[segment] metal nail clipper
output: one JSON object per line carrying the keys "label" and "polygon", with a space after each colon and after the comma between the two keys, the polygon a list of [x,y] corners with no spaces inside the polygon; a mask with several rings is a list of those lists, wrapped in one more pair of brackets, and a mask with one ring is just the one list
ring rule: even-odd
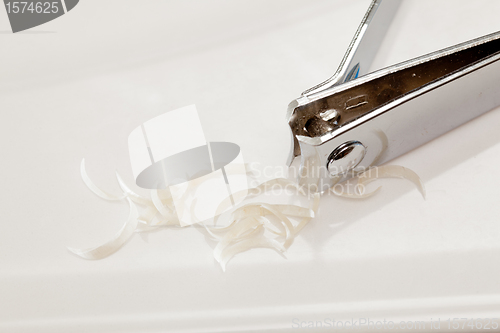
{"label": "metal nail clipper", "polygon": [[291,164],[294,158],[301,154],[301,169],[315,165],[319,171],[320,186],[326,190],[335,180],[385,162],[413,149],[462,124],[500,105],[500,31],[385,68],[371,73],[367,72],[400,2],[392,0],[373,0],[363,19],[336,73],[328,80],[304,92],[288,105],[287,120],[291,129],[293,142],[288,163]]}

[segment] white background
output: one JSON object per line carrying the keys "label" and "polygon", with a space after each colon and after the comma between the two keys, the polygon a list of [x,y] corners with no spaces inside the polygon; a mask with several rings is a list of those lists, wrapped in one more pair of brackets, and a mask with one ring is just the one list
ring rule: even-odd
{"label": "white background", "polygon": [[[137,235],[117,253],[101,261],[85,261],[67,252],[66,247],[91,247],[106,241],[118,230],[128,215],[126,203],[108,203],[91,194],[80,179],[79,162],[85,156],[90,177],[109,192],[119,193],[113,170],[118,169],[127,183],[133,183],[127,148],[127,134],[144,121],[170,110],[196,103],[208,141],[233,141],[241,146],[246,162],[283,166],[291,143],[285,118],[286,105],[303,91],[329,77],[335,71],[370,1],[325,0],[221,1],[163,1],[85,0],[61,18],[19,34],[11,34],[6,13],[0,9],[0,145],[1,149],[0,330],[8,332],[98,332],[291,330],[294,317],[301,321],[360,318],[394,320],[498,316],[500,309],[500,175],[497,168],[500,161],[500,108],[490,112],[391,162],[415,170],[425,183],[428,195],[425,201],[408,181],[386,180],[381,194],[367,201],[353,201],[327,196],[322,198],[319,215],[300,235],[283,258],[271,250],[258,249],[234,257],[224,274],[211,256],[214,244],[193,228],[162,230],[143,239]],[[373,65],[376,69],[499,30],[500,1],[427,1],[405,0]]]}

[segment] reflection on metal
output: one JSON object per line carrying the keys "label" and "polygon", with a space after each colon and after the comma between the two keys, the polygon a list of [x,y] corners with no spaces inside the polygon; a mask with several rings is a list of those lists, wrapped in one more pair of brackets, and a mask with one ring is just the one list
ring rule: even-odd
{"label": "reflection on metal", "polygon": [[349,141],[351,142],[346,142],[340,145],[332,152],[328,158],[328,165],[327,163],[328,170],[331,176],[338,176],[344,174],[353,169],[361,162],[365,155],[366,151],[366,147],[361,143],[357,141]]}
{"label": "reflection on metal", "polygon": [[370,5],[343,58],[337,70],[333,76],[324,82],[302,93],[302,95],[307,96],[315,93],[349,81],[363,75],[367,74],[373,60],[396,12],[400,6],[401,0],[373,0]]}
{"label": "reflection on metal", "polygon": [[[363,51],[355,48],[363,46],[368,35],[368,23],[375,23],[374,10],[378,8],[377,12],[387,14],[382,8],[396,8],[397,6],[382,7],[392,1],[373,1],[339,69],[333,78],[314,88],[307,91],[300,97],[290,103],[287,115],[294,143],[289,160],[290,164],[295,156],[302,155],[301,162],[315,157],[321,167],[332,168],[343,159],[337,160],[333,156],[344,148],[345,144],[351,142],[361,143],[364,148],[361,160],[357,161],[361,153],[361,147],[357,148],[359,155],[353,156],[354,149],[347,154],[357,165],[348,167],[354,172],[364,170],[372,165],[386,162],[460,125],[500,104],[500,32],[495,33],[370,73],[363,72],[363,62],[351,61],[355,57],[361,57]],[[332,185],[332,177],[345,173],[330,171],[321,175],[322,189]],[[343,75],[355,68],[360,63],[360,77],[347,81]],[[322,116],[328,110],[336,110],[334,123]],[[366,59],[370,63],[374,53]]]}

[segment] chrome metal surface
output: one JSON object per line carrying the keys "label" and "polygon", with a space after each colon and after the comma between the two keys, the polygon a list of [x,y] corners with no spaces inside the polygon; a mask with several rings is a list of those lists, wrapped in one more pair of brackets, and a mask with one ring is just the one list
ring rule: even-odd
{"label": "chrome metal surface", "polygon": [[334,176],[333,177],[342,175],[355,168],[363,159],[366,153],[366,149],[364,145],[358,141],[350,141],[342,144],[333,151],[328,158],[327,166],[330,176]]}
{"label": "chrome metal surface", "polygon": [[319,113],[320,118],[324,121],[327,121],[337,123],[340,116],[339,112],[337,110],[333,109],[329,109],[325,111]]}
{"label": "chrome metal surface", "polygon": [[[302,153],[302,167],[307,162],[316,166],[329,168],[331,154],[343,144],[350,141],[360,141],[366,148],[366,155],[353,171],[362,171],[370,166],[386,162],[460,125],[500,104],[500,32],[492,34],[392,66],[366,75],[357,79],[295,100],[293,111],[289,118],[289,123]],[[326,110],[336,109],[338,117],[334,126],[317,116]],[[332,172],[321,172],[321,189],[329,187],[332,182]]]}
{"label": "chrome metal surface", "polygon": [[356,78],[367,74],[380,45],[402,0],[373,0],[370,5],[347,50],[337,70],[332,77],[322,83],[303,92],[302,95],[311,95],[318,92],[349,81]]}
{"label": "chrome metal surface", "polygon": [[[357,30],[337,70],[332,77],[322,83],[303,92],[301,96],[309,96],[357,78],[368,73],[368,72],[380,45],[402,0],[373,0],[370,5]],[[287,163],[290,165],[295,157],[300,155],[300,147],[292,132],[292,146]],[[295,107],[295,100],[288,105],[287,120]]]}

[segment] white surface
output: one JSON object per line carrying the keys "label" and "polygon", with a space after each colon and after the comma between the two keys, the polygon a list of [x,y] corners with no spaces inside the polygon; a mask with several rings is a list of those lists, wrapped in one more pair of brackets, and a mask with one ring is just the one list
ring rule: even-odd
{"label": "white surface", "polygon": [[[246,160],[274,166],[283,165],[289,150],[289,138],[284,117],[287,104],[301,92],[333,74],[370,1],[293,0],[253,1],[150,1],[146,2],[85,0],[63,17],[23,33],[11,35],[5,12],[0,10],[0,41],[0,107],[3,115],[0,127],[2,161],[2,232],[0,236],[0,332],[69,332],[222,331],[291,329],[294,317],[301,321],[361,318],[394,320],[500,316],[500,204],[500,176],[497,169],[500,159],[499,108],[393,161],[416,171],[424,180],[428,195],[425,202],[408,181],[387,180],[380,195],[362,202],[323,197],[319,215],[300,235],[283,258],[271,250],[254,250],[235,257],[224,274],[211,257],[213,245],[194,229],[169,229],[148,235],[146,242],[138,235],[112,256],[102,261],[85,261],[70,254],[64,247],[88,247],[102,243],[117,231],[127,216],[126,204],[105,202],[88,191],[79,177],[79,162],[85,156],[90,177],[103,188],[119,193],[113,172],[117,168],[129,184],[133,181],[127,146],[127,135],[143,122],[172,109],[196,103],[208,141],[226,141],[240,144]],[[405,1],[374,64],[377,68],[499,30],[500,1]]]}

